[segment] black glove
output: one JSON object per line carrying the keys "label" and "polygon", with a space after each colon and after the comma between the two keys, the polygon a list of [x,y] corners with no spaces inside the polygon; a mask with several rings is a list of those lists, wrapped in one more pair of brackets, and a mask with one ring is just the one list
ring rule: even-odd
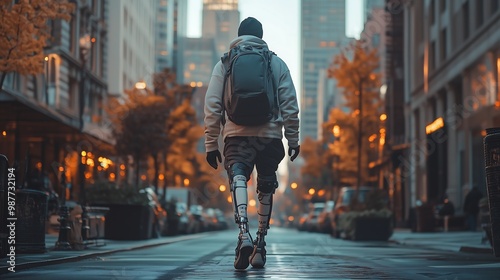
{"label": "black glove", "polygon": [[217,169],[218,165],[217,160],[221,163],[222,161],[221,154],[218,149],[213,151],[207,152],[206,159],[209,164],[215,169]]}
{"label": "black glove", "polygon": [[[290,147],[289,146],[288,152],[289,157],[290,155],[290,160],[293,162],[295,158],[299,155],[300,151],[300,145],[294,148]],[[293,153],[294,152],[296,153]]]}

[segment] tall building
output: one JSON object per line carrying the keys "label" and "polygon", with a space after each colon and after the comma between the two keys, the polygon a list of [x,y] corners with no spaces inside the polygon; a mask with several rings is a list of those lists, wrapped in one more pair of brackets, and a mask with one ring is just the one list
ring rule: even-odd
{"label": "tall building", "polygon": [[240,14],[238,8],[238,0],[203,0],[202,38],[213,38],[217,56],[220,56],[228,50],[230,42],[236,37],[240,21]]}
{"label": "tall building", "polygon": [[179,50],[182,49],[181,44],[182,40],[187,34],[187,1],[181,0],[157,0],[155,47],[155,57],[156,61],[155,72],[159,72],[166,68],[170,68],[177,73],[179,72],[178,66],[180,62]]}
{"label": "tall building", "polygon": [[385,5],[385,0],[364,0],[363,6],[364,10],[364,22],[365,22],[369,19],[373,9],[384,9]]}
{"label": "tall building", "polygon": [[109,1],[109,30],[108,34],[109,38],[108,53],[109,58],[108,75],[108,87],[110,93],[114,95],[122,95],[125,89],[133,88],[136,82],[145,81],[147,85],[152,85],[152,76],[155,71],[155,41],[156,13],[157,1],[121,0],[123,1]]}
{"label": "tall building", "polygon": [[174,57],[173,53],[174,49],[174,30],[173,26],[174,22],[174,7],[173,5],[174,1],[162,0],[157,0],[156,20],[155,37],[155,72],[159,72],[166,68],[172,68],[174,63]]}
{"label": "tall building", "polygon": [[[23,76],[16,73],[7,74],[3,87],[0,91],[0,153],[7,156],[11,165],[18,168],[18,183],[20,188],[23,181],[28,188],[40,187],[32,185],[31,179],[42,179],[38,176],[48,177],[52,186],[61,195],[60,168],[64,168],[71,198],[78,201],[81,188],[87,183],[91,183],[97,177],[110,175],[101,168],[97,170],[90,166],[94,158],[110,157],[113,142],[103,106],[108,100],[107,84],[108,50],[108,0],[100,1],[76,1],[74,10],[69,21],[52,21],[51,37],[50,44],[45,47],[45,69],[43,73],[36,75]],[[92,151],[86,156],[89,160],[82,164],[82,152]]]}
{"label": "tall building", "polygon": [[415,206],[417,200],[428,202],[438,202],[445,195],[453,202],[458,213],[462,212],[464,197],[473,186],[477,186],[485,194],[485,181],[483,143],[486,128],[500,126],[500,100],[498,79],[500,71],[500,1],[411,1],[405,7],[404,49],[409,51],[405,56],[405,113],[407,138],[411,140],[407,159],[399,159],[409,168],[404,180],[408,181],[411,206]]}
{"label": "tall building", "polygon": [[[321,124],[324,120],[318,119],[318,110],[327,111],[326,104],[318,102],[318,88],[321,71],[329,68],[334,56],[339,53],[341,48],[346,46],[348,41],[345,35],[345,16],[346,8],[345,1],[315,0],[301,0],[301,18],[302,22],[301,27],[301,83],[302,87],[301,92],[301,105],[300,112],[301,126],[300,128],[301,142],[307,137],[317,139]],[[324,93],[323,96],[327,96],[330,93]],[[319,109],[321,105],[323,108]],[[341,94],[337,92],[335,94]]]}

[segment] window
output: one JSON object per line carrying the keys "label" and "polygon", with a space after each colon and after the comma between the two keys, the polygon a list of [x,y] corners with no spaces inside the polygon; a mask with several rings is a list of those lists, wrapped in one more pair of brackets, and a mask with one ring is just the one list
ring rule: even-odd
{"label": "window", "polygon": [[376,33],[378,34],[373,34],[372,39],[372,45],[374,48],[378,48],[380,44],[380,34]]}
{"label": "window", "polygon": [[446,1],[448,0],[439,0],[440,12],[443,13],[446,9]]}
{"label": "window", "polygon": [[469,3],[467,0],[462,6],[463,25],[463,41],[467,40],[469,36]]}
{"label": "window", "polygon": [[433,23],[434,25],[435,19],[435,10],[434,5],[435,7],[435,1],[433,0],[431,0],[429,6],[429,18],[431,26]]}
{"label": "window", "polygon": [[429,56],[429,72],[431,72],[435,70],[436,66],[436,45],[435,41],[432,41],[430,45]]}
{"label": "window", "polygon": [[447,29],[445,28],[441,31],[440,46],[441,46],[440,51],[440,55],[442,63],[445,59],[446,61],[447,53]]}
{"label": "window", "polygon": [[490,0],[491,2],[491,14],[493,14],[498,10],[499,6],[499,0]]}
{"label": "window", "polygon": [[69,48],[70,52],[74,54],[76,50],[76,27],[76,23],[75,14],[71,14],[71,17],[69,25],[70,29],[69,36],[70,34],[69,44]]}
{"label": "window", "polygon": [[480,28],[484,21],[484,17],[483,0],[475,0],[476,6],[476,28]]}

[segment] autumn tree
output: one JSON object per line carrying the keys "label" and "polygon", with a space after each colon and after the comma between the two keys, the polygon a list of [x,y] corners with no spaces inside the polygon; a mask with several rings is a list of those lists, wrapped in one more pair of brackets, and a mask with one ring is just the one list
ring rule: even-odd
{"label": "autumn tree", "polygon": [[68,20],[75,5],[65,0],[21,0],[17,1],[7,0],[0,0],[0,89],[2,89],[7,74],[11,72],[16,72],[22,75],[33,75],[43,72],[44,55],[43,51],[45,46],[50,42],[50,32],[47,22],[50,20]]}
{"label": "autumn tree", "polygon": [[[196,145],[203,134],[203,128],[196,123],[196,112],[191,103],[194,88],[187,85],[181,85],[176,83],[176,74],[168,68],[154,75],[154,79],[155,95],[164,97],[168,104],[165,110],[168,116],[166,123],[167,140],[160,154],[163,158],[165,173],[166,173],[165,188],[168,184],[175,185],[175,176],[184,177],[192,177],[197,173],[196,156]],[[162,195],[164,201],[166,198],[166,188]]]}
{"label": "autumn tree", "polygon": [[[341,143],[350,145],[342,147],[340,151],[347,162],[351,163],[349,158],[356,149],[357,173],[356,187],[358,187],[369,180],[368,154],[370,153],[369,140],[370,136],[379,132],[379,118],[382,108],[382,102],[379,94],[380,84],[380,76],[377,70],[379,67],[379,58],[376,49],[365,49],[363,42],[358,40],[349,47],[334,57],[333,63],[328,70],[328,76],[335,79],[346,100],[345,107],[349,108],[351,112],[345,113],[339,110],[332,112],[325,127],[330,128],[335,124],[339,125],[342,130],[341,137],[348,136],[343,139],[353,136],[348,143],[342,141]],[[353,124],[353,120],[357,120],[357,124]],[[357,143],[356,147],[353,147],[352,143]]]}
{"label": "autumn tree", "polygon": [[116,140],[116,149],[118,154],[123,155],[131,155],[136,163],[136,179],[135,186],[139,187],[140,162],[148,156],[155,156],[163,147],[167,141],[167,133],[165,129],[165,125],[168,116],[165,109],[167,105],[166,99],[160,96],[155,96],[153,92],[148,89],[140,90],[135,88],[130,90],[125,90],[126,98],[126,102],[121,104],[119,100],[112,100],[110,115],[114,124],[113,129],[113,133]]}

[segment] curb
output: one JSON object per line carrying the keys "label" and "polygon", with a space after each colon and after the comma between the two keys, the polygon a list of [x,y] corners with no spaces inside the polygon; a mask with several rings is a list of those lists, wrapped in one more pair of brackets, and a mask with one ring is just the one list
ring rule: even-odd
{"label": "curb", "polygon": [[[205,234],[201,234],[195,235],[184,236],[166,241],[159,242],[155,243],[138,245],[118,249],[114,249],[100,252],[96,252],[81,254],[77,254],[74,256],[62,257],[51,259],[36,261],[27,262],[15,265],[16,272],[21,270],[33,268],[42,266],[59,264],[77,261],[94,257],[129,251],[149,248],[188,240],[200,238],[207,235]],[[0,275],[5,274],[11,272],[7,269],[11,266],[0,266]]]}
{"label": "curb", "polygon": [[[466,246],[459,246],[461,247],[457,250],[449,250],[451,251],[467,253],[472,253],[489,254],[493,254],[493,249],[491,248],[478,247]],[[404,241],[393,240],[389,240],[390,243],[393,243],[397,245],[404,246],[418,247],[435,250],[444,251],[448,251],[442,249],[430,246],[421,245],[417,244],[408,243]]]}
{"label": "curb", "polygon": [[492,248],[483,248],[466,246],[462,246],[461,248],[460,246],[459,252],[474,253],[491,254],[493,255],[494,253]]}

